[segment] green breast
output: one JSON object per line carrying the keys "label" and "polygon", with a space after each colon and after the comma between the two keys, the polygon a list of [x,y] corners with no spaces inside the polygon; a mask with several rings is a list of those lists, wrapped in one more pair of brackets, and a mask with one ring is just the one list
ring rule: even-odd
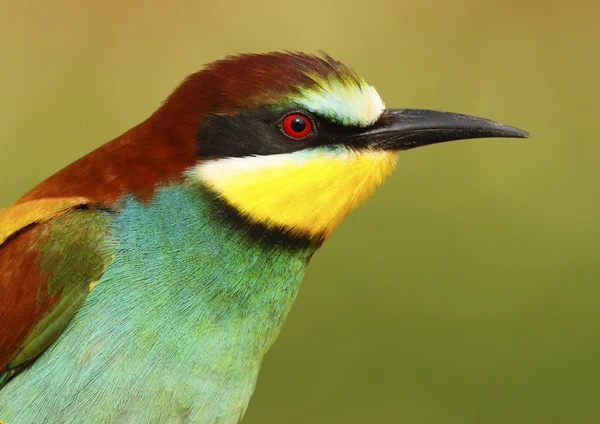
{"label": "green breast", "polygon": [[31,367],[20,374],[0,392],[0,418],[12,424],[35,422],[168,422],[235,423],[244,412],[253,389],[262,358],[275,339],[296,295],[306,266],[317,247],[247,226],[204,189],[178,187],[160,188],[151,202],[141,203],[132,198],[123,200],[124,208],[117,215],[105,246],[116,258],[60,338]]}

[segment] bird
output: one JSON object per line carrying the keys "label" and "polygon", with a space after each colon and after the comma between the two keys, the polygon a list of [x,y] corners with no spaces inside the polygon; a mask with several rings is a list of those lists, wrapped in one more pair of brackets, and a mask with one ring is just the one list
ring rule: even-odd
{"label": "bird", "polygon": [[285,51],[233,55],[210,63],[185,79],[149,118],[41,182],[0,213],[0,419],[9,424],[52,423],[174,423],[231,424],[241,421],[252,395],[263,358],[276,339],[294,301],[309,260],[349,212],[365,201],[392,172],[403,153],[413,148],[456,140],[493,137],[526,138],[529,132],[483,118],[435,110],[387,108],[375,88],[351,68],[327,55]]}

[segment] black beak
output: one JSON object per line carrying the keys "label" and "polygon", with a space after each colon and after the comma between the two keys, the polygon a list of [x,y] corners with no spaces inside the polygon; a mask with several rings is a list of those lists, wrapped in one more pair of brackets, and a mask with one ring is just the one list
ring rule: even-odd
{"label": "black beak", "polygon": [[511,138],[525,138],[531,136],[528,132],[503,124],[486,119],[467,115],[429,110],[413,109],[386,109],[376,123],[370,127],[350,137],[350,142],[386,150],[404,150],[426,145],[456,140],[465,139],[498,137]]}

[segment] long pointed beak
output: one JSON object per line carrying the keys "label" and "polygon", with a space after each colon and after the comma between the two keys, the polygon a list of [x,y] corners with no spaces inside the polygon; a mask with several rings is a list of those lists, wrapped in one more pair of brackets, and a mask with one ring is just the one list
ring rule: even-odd
{"label": "long pointed beak", "polygon": [[350,142],[386,150],[404,150],[426,145],[456,140],[466,139],[498,137],[509,138],[526,138],[532,134],[514,127],[482,118],[461,114],[429,110],[413,109],[386,109],[376,123],[372,126],[351,137]]}

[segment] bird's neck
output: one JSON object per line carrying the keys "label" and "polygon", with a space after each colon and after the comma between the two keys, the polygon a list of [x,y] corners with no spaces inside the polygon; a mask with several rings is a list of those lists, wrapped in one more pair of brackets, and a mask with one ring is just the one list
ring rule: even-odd
{"label": "bird's neck", "polygon": [[[296,295],[308,261],[318,247],[304,240],[294,240],[280,233],[249,225],[208,191],[200,187],[179,186],[158,189],[150,202],[139,202],[133,198],[125,201],[123,210],[116,219],[115,229],[119,242],[116,248],[116,260],[110,271],[127,273],[139,296],[140,308],[144,305],[164,323],[165,314],[172,314],[171,321],[181,321],[180,326],[189,326],[190,334],[197,334],[204,347],[210,344],[225,346],[225,350],[244,361],[250,360],[249,355],[259,360],[275,339]],[[223,366],[213,360],[212,366],[218,369]],[[142,312],[143,319],[147,325],[148,315]],[[198,346],[195,342],[190,345],[190,349]],[[198,357],[191,352],[189,358]]]}
{"label": "bird's neck", "polygon": [[[178,185],[157,190],[152,200],[143,204],[133,199],[128,200],[116,226],[123,225],[123,231],[119,231],[119,238],[131,237],[144,244],[146,254],[156,255],[156,264],[178,265],[177,273],[195,272],[195,277],[178,280],[189,282],[180,289],[190,290],[190,297],[197,290],[196,296],[207,298],[208,291],[223,297],[228,293],[240,303],[226,303],[239,309],[248,305],[248,297],[255,295],[283,295],[290,284],[295,284],[318,246],[305,239],[293,238],[276,230],[249,223],[234,210],[202,186],[189,187]],[[217,302],[206,306],[220,308],[224,305]]]}

